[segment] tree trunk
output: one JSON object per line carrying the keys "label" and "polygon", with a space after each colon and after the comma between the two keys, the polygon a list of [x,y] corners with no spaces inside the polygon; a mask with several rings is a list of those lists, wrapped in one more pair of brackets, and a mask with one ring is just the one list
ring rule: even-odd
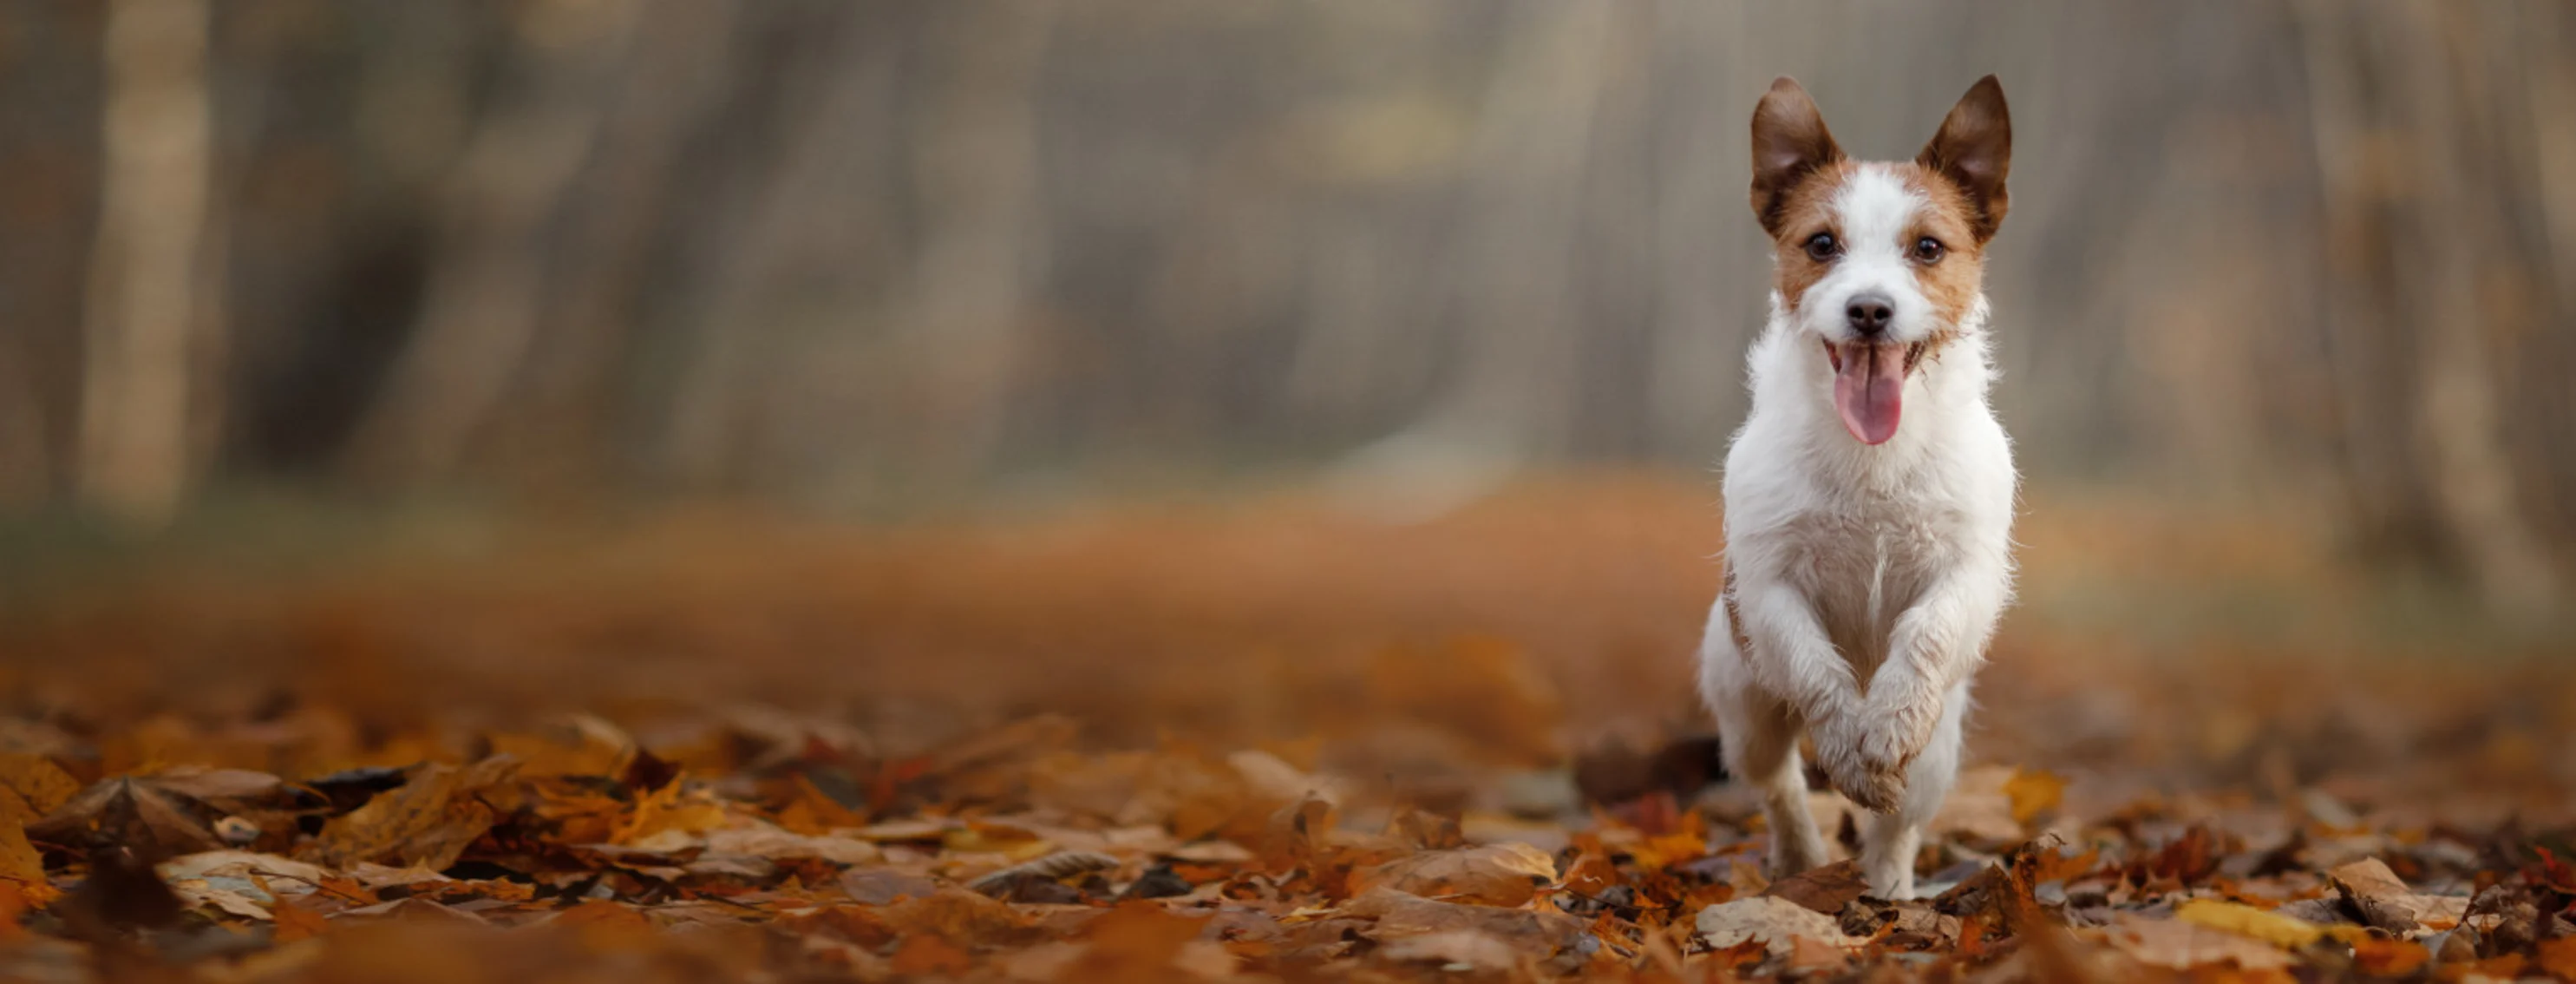
{"label": "tree trunk", "polygon": [[216,306],[205,270],[212,160],[212,108],[206,68],[209,10],[204,0],[114,0],[107,9],[103,56],[105,82],[102,202],[88,285],[77,482],[82,499],[128,522],[149,526],[166,522],[187,490],[191,474],[192,377],[207,358]]}

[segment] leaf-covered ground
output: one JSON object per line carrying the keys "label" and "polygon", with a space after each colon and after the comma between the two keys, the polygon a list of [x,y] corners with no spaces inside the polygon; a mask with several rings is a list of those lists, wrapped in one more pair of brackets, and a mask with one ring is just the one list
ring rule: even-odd
{"label": "leaf-covered ground", "polygon": [[[1771,882],[1755,798],[1714,775],[1687,657],[1712,584],[1716,522],[1699,488],[1623,480],[1524,490],[1432,521],[1391,523],[1305,500],[1127,510],[1043,519],[828,531],[734,518],[660,519],[641,529],[524,531],[499,548],[420,543],[323,561],[201,551],[13,590],[0,615],[10,712],[0,731],[0,979],[284,981],[675,980],[1728,980],[2502,979],[2576,976],[2576,691],[2552,626],[2502,630],[2360,575],[2288,524],[2132,507],[2033,504],[2024,591],[1983,680],[1974,759],[1917,862],[1927,899],[1869,899],[1848,864]],[[1849,844],[1849,807],[1821,792],[1811,805]]]}

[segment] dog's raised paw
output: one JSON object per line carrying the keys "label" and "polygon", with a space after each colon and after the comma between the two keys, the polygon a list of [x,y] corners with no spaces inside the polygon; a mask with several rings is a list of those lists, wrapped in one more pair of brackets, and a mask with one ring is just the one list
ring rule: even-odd
{"label": "dog's raised paw", "polygon": [[1906,784],[1903,770],[1890,764],[1875,762],[1865,750],[1869,737],[1866,732],[1841,722],[1827,722],[1817,729],[1818,764],[1837,791],[1863,808],[1880,813],[1893,811],[1903,799]]}

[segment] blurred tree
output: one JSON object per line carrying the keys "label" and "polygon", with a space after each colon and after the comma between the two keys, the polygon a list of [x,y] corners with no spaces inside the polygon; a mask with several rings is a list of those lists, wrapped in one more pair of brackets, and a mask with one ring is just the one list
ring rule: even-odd
{"label": "blurred tree", "polygon": [[2565,500],[2576,488],[2551,485],[2549,443],[2529,441],[2534,432],[2569,441],[2563,383],[2526,392],[2510,369],[2513,351],[2548,345],[2540,326],[2576,318],[2576,310],[2555,310],[2550,251],[2547,228],[2526,219],[2546,193],[2532,128],[2566,125],[2525,115],[2531,69],[2516,38],[2528,28],[2526,7],[2491,3],[2354,5],[2308,0],[2298,6],[2306,32],[2313,129],[2323,176],[2332,361],[2347,472],[2358,525],[2379,546],[2461,563],[2484,595],[2507,607],[2539,611],[2559,596],[2559,575],[2522,497]]}
{"label": "blurred tree", "polygon": [[218,354],[224,281],[212,199],[214,126],[207,56],[210,11],[204,0],[110,0],[104,30],[104,104],[101,210],[90,267],[81,408],[78,483],[85,499],[121,519],[149,526],[165,522],[180,502],[220,419],[222,400],[204,390],[221,377],[205,368]]}

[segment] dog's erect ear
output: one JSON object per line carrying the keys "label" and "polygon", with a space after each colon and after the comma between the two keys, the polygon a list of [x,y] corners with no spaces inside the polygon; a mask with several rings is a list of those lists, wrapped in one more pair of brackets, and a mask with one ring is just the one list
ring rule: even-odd
{"label": "dog's erect ear", "polygon": [[1778,236],[1787,194],[1809,173],[1843,159],[1843,154],[1831,136],[1814,101],[1796,81],[1785,76],[1778,78],[1759,102],[1751,124],[1753,173],[1750,202],[1765,231]]}
{"label": "dog's erect ear", "polygon": [[1976,211],[1972,224],[1975,237],[1981,245],[1995,234],[2009,207],[2006,183],[2010,163],[2011,131],[2005,99],[1998,80],[1990,74],[1976,83],[1950,111],[1936,134],[1917,157],[1918,163],[1949,178],[1966,193]]}

